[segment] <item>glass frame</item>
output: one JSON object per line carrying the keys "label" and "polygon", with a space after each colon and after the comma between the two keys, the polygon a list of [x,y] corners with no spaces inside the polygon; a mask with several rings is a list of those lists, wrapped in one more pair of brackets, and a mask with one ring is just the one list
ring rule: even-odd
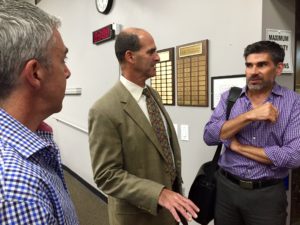
{"label": "glass frame", "polygon": [[235,87],[240,87],[242,88],[246,86],[246,78],[245,74],[241,74],[237,75],[233,75],[221,76],[211,77],[211,107],[212,111],[217,105],[218,104],[222,93],[230,89],[230,87],[237,86]]}

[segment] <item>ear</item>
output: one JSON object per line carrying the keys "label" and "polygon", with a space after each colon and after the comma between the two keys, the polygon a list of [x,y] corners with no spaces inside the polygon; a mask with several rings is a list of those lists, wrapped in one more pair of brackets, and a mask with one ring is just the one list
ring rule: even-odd
{"label": "ear", "polygon": [[126,61],[130,63],[134,63],[135,59],[135,56],[133,52],[129,50],[128,49],[125,53],[125,56],[124,57]]}
{"label": "ear", "polygon": [[30,59],[25,65],[22,71],[22,75],[29,85],[36,89],[40,88],[42,79],[43,79],[44,68],[43,67],[36,59]]}
{"label": "ear", "polygon": [[284,68],[284,63],[283,62],[279,62],[276,67],[276,75],[279,76],[281,75]]}

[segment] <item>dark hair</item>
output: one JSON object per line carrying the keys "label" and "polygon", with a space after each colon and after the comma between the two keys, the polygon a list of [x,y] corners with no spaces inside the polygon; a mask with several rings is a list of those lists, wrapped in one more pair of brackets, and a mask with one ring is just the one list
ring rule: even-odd
{"label": "dark hair", "polygon": [[122,63],[124,61],[124,57],[127,50],[133,51],[137,51],[140,50],[141,47],[138,35],[134,33],[125,32],[121,32],[117,37],[115,43],[115,53],[119,63]]}
{"label": "dark hair", "polygon": [[284,50],[280,45],[275,42],[271,41],[259,41],[257,42],[256,42],[247,46],[244,51],[244,55],[245,59],[249,56],[248,55],[256,53],[269,53],[271,57],[274,64],[276,65],[280,62],[283,62],[284,60],[285,54]]}

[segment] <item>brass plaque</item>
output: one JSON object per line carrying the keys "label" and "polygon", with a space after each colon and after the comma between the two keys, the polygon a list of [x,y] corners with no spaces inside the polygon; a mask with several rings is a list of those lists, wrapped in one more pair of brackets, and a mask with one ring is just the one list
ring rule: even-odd
{"label": "brass plaque", "polygon": [[176,47],[177,55],[177,60],[176,64],[177,68],[177,104],[180,106],[195,106],[208,107],[208,40],[204,40],[202,41],[196,42],[183,45]]}
{"label": "brass plaque", "polygon": [[207,76],[206,71],[200,71],[199,74],[199,76]]}
{"label": "brass plaque", "polygon": [[197,42],[199,43],[188,45],[186,45],[182,47],[179,47],[179,58],[187,57],[188,56],[201,55],[203,51],[202,42]]}
{"label": "brass plaque", "polygon": [[[158,52],[159,56],[160,56],[160,60],[161,62],[165,61],[170,61],[170,52],[168,51],[160,51],[162,52]],[[165,64],[166,66],[166,63],[161,63],[163,67]]]}
{"label": "brass plaque", "polygon": [[199,85],[204,86],[206,86],[207,82],[205,80],[203,81],[199,81]]}
{"label": "brass plaque", "polygon": [[201,66],[206,66],[206,61],[200,61],[199,64]]}
{"label": "brass plaque", "polygon": [[[157,51],[159,56],[160,56],[160,60],[161,61],[156,64],[156,76],[155,76],[150,79],[151,83],[151,85],[160,95],[162,99],[163,104],[168,105],[175,105],[175,91],[174,84],[175,86],[174,73],[175,69],[174,68],[174,48],[168,48],[170,49],[165,49]],[[183,76],[183,72],[184,68],[183,65],[183,61],[182,64],[182,78]]]}

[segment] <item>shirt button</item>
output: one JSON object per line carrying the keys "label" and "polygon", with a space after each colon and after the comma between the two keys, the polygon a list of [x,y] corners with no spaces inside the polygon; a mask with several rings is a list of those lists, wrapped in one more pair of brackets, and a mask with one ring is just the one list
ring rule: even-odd
{"label": "shirt button", "polygon": [[257,137],[252,137],[253,140],[257,139],[255,138]]}

